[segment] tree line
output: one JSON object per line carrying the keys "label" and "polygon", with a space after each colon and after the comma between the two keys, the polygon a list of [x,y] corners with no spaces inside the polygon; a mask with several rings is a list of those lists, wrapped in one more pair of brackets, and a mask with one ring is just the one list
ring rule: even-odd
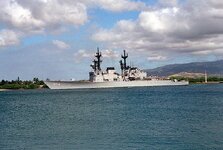
{"label": "tree line", "polygon": [[44,88],[48,88],[43,81],[44,80],[40,80],[37,78],[33,78],[33,80],[26,80],[24,81],[20,80],[19,76],[17,80],[10,80],[12,81],[4,80],[4,79],[0,81],[0,89],[31,89]]}
{"label": "tree line", "polygon": [[[205,77],[190,78],[182,77],[171,77],[172,81],[174,79],[180,80],[178,81],[185,80],[189,81],[189,83],[204,83],[205,81]],[[223,77],[222,77],[211,76],[207,78],[208,82],[223,82]]]}

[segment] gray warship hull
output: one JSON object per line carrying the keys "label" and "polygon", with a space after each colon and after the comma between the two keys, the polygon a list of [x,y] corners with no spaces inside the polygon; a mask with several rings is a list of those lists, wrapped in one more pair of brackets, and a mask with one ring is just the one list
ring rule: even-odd
{"label": "gray warship hull", "polygon": [[190,83],[187,81],[175,81],[177,82],[170,80],[141,80],[137,81],[117,81],[99,82],[81,81],[45,81],[45,84],[51,89],[85,89],[104,88],[113,88],[130,87],[140,87],[159,86],[180,86],[187,85]]}

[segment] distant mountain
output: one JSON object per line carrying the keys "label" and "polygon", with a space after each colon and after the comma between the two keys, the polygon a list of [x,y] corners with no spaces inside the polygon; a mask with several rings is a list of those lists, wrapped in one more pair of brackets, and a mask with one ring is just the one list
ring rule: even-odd
{"label": "distant mountain", "polygon": [[144,70],[149,74],[147,75],[158,76],[162,77],[165,76],[165,77],[177,74],[194,73],[199,73],[204,74],[205,71],[205,69],[210,77],[210,75],[215,76],[223,76],[223,60],[217,60],[219,61],[205,62],[197,62],[182,64],[176,64],[168,65],[160,67],[153,69],[148,69]]}

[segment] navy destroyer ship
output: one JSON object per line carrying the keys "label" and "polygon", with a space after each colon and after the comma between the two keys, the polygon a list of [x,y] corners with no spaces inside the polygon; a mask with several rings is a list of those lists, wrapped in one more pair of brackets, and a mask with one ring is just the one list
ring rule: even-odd
{"label": "navy destroyer ship", "polygon": [[126,61],[128,57],[128,55],[124,49],[124,55],[121,55],[122,60],[120,60],[119,64],[120,62],[121,73],[117,73],[114,67],[107,67],[106,72],[101,69],[102,58],[102,54],[99,50],[99,48],[98,48],[93,61],[93,64],[91,64],[92,71],[90,72],[89,73],[89,80],[83,81],[45,81],[45,84],[51,89],[76,89],[97,88],[106,88],[127,87],[137,87],[158,86],[172,86],[183,85],[187,85],[190,83],[187,81],[180,81],[167,79],[163,79],[152,77],[148,77],[146,72],[143,71],[136,67],[132,67],[127,65]]}

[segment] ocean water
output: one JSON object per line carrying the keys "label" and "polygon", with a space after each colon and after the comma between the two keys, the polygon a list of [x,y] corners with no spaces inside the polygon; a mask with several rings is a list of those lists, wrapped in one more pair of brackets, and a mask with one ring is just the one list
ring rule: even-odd
{"label": "ocean water", "polygon": [[211,84],[209,85],[195,85],[176,87],[154,87],[132,88],[102,89],[80,90],[34,90],[14,91],[0,92],[0,150],[9,150],[13,149],[18,150],[22,149],[33,150],[124,150],[153,149],[178,150],[190,150],[223,149],[223,84]]}

